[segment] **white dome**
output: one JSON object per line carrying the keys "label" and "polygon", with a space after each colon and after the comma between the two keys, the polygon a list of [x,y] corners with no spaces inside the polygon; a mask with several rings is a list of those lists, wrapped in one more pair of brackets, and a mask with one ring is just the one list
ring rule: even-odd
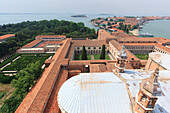
{"label": "white dome", "polygon": [[58,104],[62,112],[73,113],[131,113],[130,102],[126,88],[124,83],[116,76],[112,73],[91,73],[93,74],[87,73],[82,73],[79,75],[71,78],[64,83],[60,89],[58,95]]}

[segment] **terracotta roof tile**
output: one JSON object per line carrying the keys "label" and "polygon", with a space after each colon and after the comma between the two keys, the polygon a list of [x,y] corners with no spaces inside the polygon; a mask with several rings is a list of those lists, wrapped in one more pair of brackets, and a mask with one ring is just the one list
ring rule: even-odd
{"label": "terracotta roof tile", "polygon": [[43,43],[48,44],[61,44],[65,41],[61,40],[58,40],[60,41],[46,41]]}
{"label": "terracotta roof tile", "polygon": [[39,35],[35,37],[36,39],[39,38],[66,38],[66,36],[64,35]]}
{"label": "terracotta roof tile", "polygon": [[42,42],[44,40],[38,39],[35,40],[29,43],[22,47],[25,48],[31,48],[38,44]]}
{"label": "terracotta roof tile", "polygon": [[105,64],[90,64],[90,73],[99,72],[105,72],[106,71],[106,67]]}
{"label": "terracotta roof tile", "polygon": [[162,49],[168,52],[169,54],[170,52],[170,48],[168,48],[162,45],[158,44],[154,45],[158,48]]}
{"label": "terracotta roof tile", "polygon": [[5,34],[7,35],[0,36],[0,41],[11,37],[15,37],[15,34]]}
{"label": "terracotta roof tile", "polygon": [[104,43],[105,45],[105,41],[101,40],[74,40],[73,43],[75,47],[77,47],[81,46],[81,48],[84,44],[84,46],[93,47],[101,47]]}

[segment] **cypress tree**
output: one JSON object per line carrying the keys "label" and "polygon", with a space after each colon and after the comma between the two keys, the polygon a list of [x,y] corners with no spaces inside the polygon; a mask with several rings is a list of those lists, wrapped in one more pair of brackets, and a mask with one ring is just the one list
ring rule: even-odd
{"label": "cypress tree", "polygon": [[87,56],[85,47],[84,45],[82,49],[81,60],[87,60]]}
{"label": "cypress tree", "polygon": [[100,54],[100,59],[105,59],[105,45],[103,45],[102,47],[101,56]]}

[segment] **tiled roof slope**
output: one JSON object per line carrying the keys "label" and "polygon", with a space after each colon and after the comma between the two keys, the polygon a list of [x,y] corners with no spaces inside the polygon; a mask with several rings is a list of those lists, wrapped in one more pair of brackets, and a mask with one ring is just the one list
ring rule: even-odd
{"label": "tiled roof slope", "polygon": [[105,72],[106,71],[106,67],[105,64],[90,64],[90,73],[99,72]]}
{"label": "tiled roof slope", "polygon": [[99,39],[100,40],[112,38],[113,38],[113,39],[117,37],[111,35],[110,33],[103,29],[100,29],[99,32],[98,36],[100,37],[98,37]]}
{"label": "tiled roof slope", "polygon": [[41,42],[43,41],[41,39],[37,39],[29,43],[22,47],[25,48],[31,48]]}
{"label": "tiled roof slope", "polygon": [[159,44],[154,45],[160,49],[162,49],[168,52],[169,54],[170,52],[170,48],[168,48]]}
{"label": "tiled roof slope", "polygon": [[64,35],[39,35],[35,37],[36,39],[39,38],[66,38],[66,36]]}
{"label": "tiled roof slope", "polygon": [[73,43],[75,47],[83,46],[84,44],[84,46],[93,47],[99,47],[100,46],[101,47],[104,43],[105,45],[105,41],[101,40],[74,40]]}
{"label": "tiled roof slope", "polygon": [[13,37],[16,35],[14,34],[8,34],[6,35],[0,36],[0,41],[8,38]]}
{"label": "tiled roof slope", "polygon": [[[52,90],[53,90],[53,87],[57,79],[60,72],[60,68],[63,63],[65,64],[65,60],[64,63],[62,59],[65,58],[66,55],[68,51],[70,44],[71,39],[66,39],[64,43],[58,50],[54,56],[53,59],[55,59],[55,61],[51,63],[51,64],[48,68],[43,74],[39,81],[38,82],[34,87],[27,95],[22,102],[16,111],[16,113],[42,113],[44,110],[47,103]],[[60,59],[62,60],[59,60]]]}
{"label": "tiled roof slope", "polygon": [[[118,51],[122,50],[122,47],[120,43],[114,40],[110,41],[110,42]],[[133,58],[135,60],[140,60],[135,56],[127,49],[125,49],[125,50],[127,54],[127,60],[131,60]]]}
{"label": "tiled roof slope", "polygon": [[45,108],[44,113],[59,113],[60,109],[59,111],[59,108],[57,100],[58,92],[63,83],[67,80],[68,76],[68,70],[61,70],[59,76],[57,77],[57,81],[55,82],[54,87],[52,91],[46,107]]}
{"label": "tiled roof slope", "polygon": [[119,52],[122,48],[122,47],[120,43],[114,40],[110,41],[110,42]]}

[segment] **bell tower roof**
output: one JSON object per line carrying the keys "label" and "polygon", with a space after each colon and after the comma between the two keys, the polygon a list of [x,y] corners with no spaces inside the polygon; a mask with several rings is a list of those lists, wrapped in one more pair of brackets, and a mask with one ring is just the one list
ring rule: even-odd
{"label": "bell tower roof", "polygon": [[125,44],[123,44],[122,49],[119,51],[117,56],[120,58],[127,59],[127,54],[125,50]]}
{"label": "bell tower roof", "polygon": [[155,70],[152,75],[149,79],[145,80],[141,83],[142,87],[142,89],[143,89],[151,95],[154,96],[161,95],[161,89],[160,85],[158,81],[159,72],[159,68],[155,69]]}

